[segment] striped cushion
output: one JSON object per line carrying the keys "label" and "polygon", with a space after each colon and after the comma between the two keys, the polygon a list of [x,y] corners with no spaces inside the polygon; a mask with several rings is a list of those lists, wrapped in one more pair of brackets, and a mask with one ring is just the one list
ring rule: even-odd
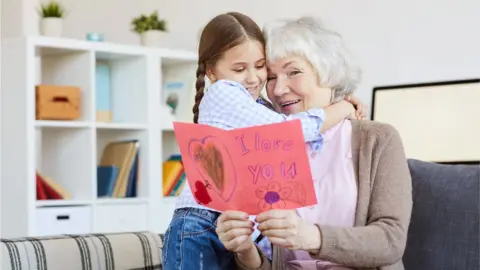
{"label": "striped cushion", "polygon": [[160,235],[149,232],[133,232],[129,233],[94,234],[84,235],[64,235],[36,238],[1,239],[1,270],[22,270],[26,269],[39,270],[130,270],[138,269],[151,270],[161,270],[161,255],[162,240]]}

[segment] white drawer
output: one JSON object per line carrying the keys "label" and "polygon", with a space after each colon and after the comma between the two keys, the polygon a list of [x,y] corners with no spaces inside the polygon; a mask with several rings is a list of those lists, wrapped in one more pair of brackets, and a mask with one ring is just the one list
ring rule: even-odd
{"label": "white drawer", "polygon": [[91,209],[87,206],[70,206],[68,207],[44,207],[36,209],[36,218],[35,235],[39,236],[65,234],[86,234],[91,232]]}
{"label": "white drawer", "polygon": [[130,205],[123,204],[121,205],[97,205],[95,216],[95,231],[98,233],[119,232],[143,231],[147,230],[147,205],[140,204]]}

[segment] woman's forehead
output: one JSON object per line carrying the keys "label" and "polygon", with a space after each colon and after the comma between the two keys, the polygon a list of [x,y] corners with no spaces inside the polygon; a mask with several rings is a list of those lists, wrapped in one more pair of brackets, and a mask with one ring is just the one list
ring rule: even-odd
{"label": "woman's forehead", "polygon": [[305,65],[307,63],[305,59],[302,57],[294,55],[290,55],[292,56],[287,56],[282,58],[276,59],[274,60],[276,61],[268,61],[267,66],[267,67],[273,71],[285,70],[291,67],[296,67]]}

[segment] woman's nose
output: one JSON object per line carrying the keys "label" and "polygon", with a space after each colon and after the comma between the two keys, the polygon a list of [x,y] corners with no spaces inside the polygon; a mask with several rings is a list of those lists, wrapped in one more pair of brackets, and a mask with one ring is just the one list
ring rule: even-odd
{"label": "woman's nose", "polygon": [[281,96],[289,92],[289,90],[286,84],[280,79],[276,79],[275,85],[274,87],[273,94],[276,96]]}

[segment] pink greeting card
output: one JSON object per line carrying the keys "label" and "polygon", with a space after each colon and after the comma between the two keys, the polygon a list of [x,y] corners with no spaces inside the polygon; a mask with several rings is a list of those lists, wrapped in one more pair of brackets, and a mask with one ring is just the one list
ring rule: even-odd
{"label": "pink greeting card", "polygon": [[293,209],[313,205],[317,203],[305,144],[299,119],[287,122],[230,130],[224,130],[205,125],[174,122],[174,130],[182,157],[188,182],[197,202],[208,207],[221,211],[228,210],[239,210],[254,215],[272,209]]}

